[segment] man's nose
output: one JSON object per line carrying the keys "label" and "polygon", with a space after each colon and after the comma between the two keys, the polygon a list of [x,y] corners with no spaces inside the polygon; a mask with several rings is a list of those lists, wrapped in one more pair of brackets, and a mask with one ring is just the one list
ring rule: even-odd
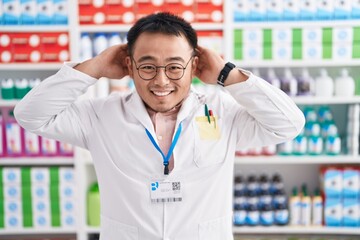
{"label": "man's nose", "polygon": [[171,80],[167,77],[165,72],[165,68],[159,68],[158,67],[157,74],[154,79],[155,84],[162,86],[163,86],[167,85],[170,81]]}

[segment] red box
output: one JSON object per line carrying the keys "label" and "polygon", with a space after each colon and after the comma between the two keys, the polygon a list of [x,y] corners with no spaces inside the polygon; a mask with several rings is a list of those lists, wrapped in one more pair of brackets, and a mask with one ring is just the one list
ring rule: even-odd
{"label": "red box", "polygon": [[195,21],[197,22],[218,23],[222,23],[224,18],[223,13],[223,1],[219,0],[215,1],[216,0],[195,0],[196,2]]}
{"label": "red box", "polygon": [[13,47],[13,61],[16,62],[40,62],[41,58],[42,46],[39,33],[12,33],[11,36],[11,40]]}
{"label": "red box", "polygon": [[5,63],[12,62],[13,60],[13,46],[11,42],[11,35],[8,33],[0,33],[0,61],[1,63]]}
{"label": "red box", "polygon": [[195,13],[196,7],[195,9],[195,4],[191,4],[192,0],[188,1],[190,0],[166,0],[166,2],[165,6],[167,10],[182,17],[187,21],[191,23],[195,22]]}
{"label": "red box", "polygon": [[42,56],[42,60],[45,62],[61,62],[68,61],[70,60],[69,45],[69,38],[68,33],[64,32],[55,32],[53,33],[42,33],[41,38],[41,42],[43,47]]}

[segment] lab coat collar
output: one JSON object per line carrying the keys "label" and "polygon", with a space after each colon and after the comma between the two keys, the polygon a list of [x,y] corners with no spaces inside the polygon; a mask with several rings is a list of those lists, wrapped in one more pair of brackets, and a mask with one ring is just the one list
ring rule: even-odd
{"label": "lab coat collar", "polygon": [[[139,95],[135,89],[128,99],[127,104],[129,104],[129,108],[134,116],[143,126],[149,130],[151,134],[155,135],[155,133],[153,125],[144,103]],[[191,113],[197,109],[197,105],[205,102],[205,96],[200,94],[196,93],[193,87],[191,87],[188,97],[184,101],[180,109],[177,117],[176,126],[186,118],[191,115]]]}

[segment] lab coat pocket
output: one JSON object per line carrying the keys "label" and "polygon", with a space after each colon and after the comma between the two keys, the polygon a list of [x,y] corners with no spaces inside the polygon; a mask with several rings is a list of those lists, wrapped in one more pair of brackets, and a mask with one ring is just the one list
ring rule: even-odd
{"label": "lab coat pocket", "polygon": [[138,240],[138,228],[133,226],[127,225],[102,215],[101,218],[101,225],[100,240],[110,240],[114,239],[129,240]]}
{"label": "lab coat pocket", "polygon": [[230,216],[226,216],[224,217],[223,217],[212,220],[205,222],[199,224],[199,240],[231,240],[233,239],[232,228],[232,217]]}
{"label": "lab coat pocket", "polygon": [[195,155],[194,159],[195,163],[198,167],[206,167],[217,164],[223,163],[225,159],[225,148],[222,148],[222,143],[224,140],[221,136],[221,119],[217,119],[217,117],[212,117],[209,124],[207,117],[196,117],[195,121],[193,125],[194,129],[195,147]]}

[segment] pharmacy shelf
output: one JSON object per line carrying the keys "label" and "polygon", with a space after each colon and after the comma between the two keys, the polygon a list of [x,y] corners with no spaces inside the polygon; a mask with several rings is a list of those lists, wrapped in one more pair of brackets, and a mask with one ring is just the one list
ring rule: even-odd
{"label": "pharmacy shelf", "polygon": [[70,166],[74,165],[74,157],[71,156],[67,157],[45,157],[42,156],[38,157],[15,157],[9,158],[11,157],[5,157],[0,159],[0,166],[21,166],[28,165],[35,166],[52,165],[61,166],[66,165],[70,165]]}
{"label": "pharmacy shelf", "polygon": [[42,71],[55,70],[59,70],[63,64],[61,63],[8,63],[4,64],[0,64],[0,71],[4,70],[7,71],[11,70],[16,71],[22,70],[31,71],[38,71],[36,72]]}
{"label": "pharmacy shelf", "polygon": [[69,31],[69,26],[67,25],[0,25],[0,31],[1,33],[8,32],[60,32]]}
{"label": "pharmacy shelf", "polygon": [[[64,235],[75,235],[76,233],[76,229],[62,228],[32,228],[28,229],[19,228],[15,229],[0,229],[0,236],[4,236],[10,235],[14,236],[17,235],[21,236],[22,235]],[[0,237],[2,239],[4,238]]]}
{"label": "pharmacy shelf", "polygon": [[235,159],[235,165],[243,165],[254,164],[258,165],[275,164],[305,164],[303,165],[312,164],[360,164],[360,156],[356,156],[342,155],[338,156],[324,155],[315,156],[305,155],[301,155],[297,156],[237,156]]}
{"label": "pharmacy shelf", "polygon": [[[81,25],[79,26],[80,32],[87,32],[91,33],[102,32],[127,32],[132,26],[133,25],[117,24],[105,24],[103,25]],[[201,31],[214,30],[219,30],[219,31],[224,29],[224,25],[221,23],[222,24],[202,23],[198,23],[192,25],[194,29]]]}
{"label": "pharmacy shelf", "polygon": [[338,59],[332,60],[325,60],[321,59],[315,60],[295,60],[289,59],[288,61],[272,60],[263,60],[262,59],[255,61],[243,60],[241,61],[237,60],[233,60],[234,64],[242,68],[305,68],[316,68],[339,67],[358,67],[360,64],[360,59],[353,59],[343,60],[339,61]]}
{"label": "pharmacy shelf", "polygon": [[356,104],[360,103],[360,96],[346,97],[340,97],[336,96],[330,97],[322,97],[304,96],[297,96],[292,98],[296,104],[301,105],[312,105],[331,104]]}
{"label": "pharmacy shelf", "polygon": [[0,107],[13,107],[20,101],[18,100],[6,100],[0,99]]}
{"label": "pharmacy shelf", "polygon": [[353,228],[347,227],[349,228],[339,227],[286,227],[288,226],[282,227],[276,227],[270,226],[272,227],[233,227],[233,234],[254,234],[258,235],[263,234],[261,235],[268,234],[311,234],[338,235],[360,235],[360,228]]}
{"label": "pharmacy shelf", "polygon": [[298,20],[294,21],[260,21],[248,22],[250,21],[244,22],[234,22],[233,24],[233,28],[236,29],[242,29],[249,28],[254,29],[259,28],[263,29],[270,28],[272,29],[277,28],[308,28],[306,27],[314,28],[321,27],[319,28],[326,27],[332,27],[330,28],[339,27],[358,27],[359,25],[359,19],[351,19],[347,20],[335,20],[321,21],[323,20],[315,21],[302,21]]}

